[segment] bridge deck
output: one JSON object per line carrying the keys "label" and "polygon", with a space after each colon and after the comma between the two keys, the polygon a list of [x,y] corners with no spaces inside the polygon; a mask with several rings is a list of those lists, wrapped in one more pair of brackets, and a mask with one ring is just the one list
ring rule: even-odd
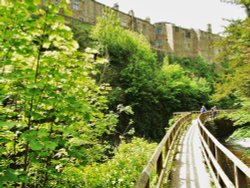
{"label": "bridge deck", "polygon": [[174,188],[210,188],[211,186],[210,176],[206,169],[203,157],[202,158],[201,144],[199,138],[197,120],[193,120],[191,125],[186,132],[182,137],[179,144],[177,154],[175,160],[175,165],[174,170],[172,176],[171,187]]}

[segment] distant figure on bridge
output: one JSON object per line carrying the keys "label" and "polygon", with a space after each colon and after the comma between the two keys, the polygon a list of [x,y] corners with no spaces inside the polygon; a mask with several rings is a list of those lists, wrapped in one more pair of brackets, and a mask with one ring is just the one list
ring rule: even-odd
{"label": "distant figure on bridge", "polygon": [[216,106],[215,106],[211,108],[211,118],[215,119],[213,118],[215,118],[217,114],[217,110]]}
{"label": "distant figure on bridge", "polygon": [[203,113],[207,111],[204,105],[203,105],[200,110],[200,113]]}

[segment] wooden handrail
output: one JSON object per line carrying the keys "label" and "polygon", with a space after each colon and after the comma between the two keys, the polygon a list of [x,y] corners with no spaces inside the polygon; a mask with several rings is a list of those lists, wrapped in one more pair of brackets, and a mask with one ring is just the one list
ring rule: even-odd
{"label": "wooden handrail", "polygon": [[[158,188],[161,184],[166,168],[167,163],[172,160],[169,160],[170,153],[174,145],[174,143],[176,139],[179,135],[181,131],[185,126],[186,124],[191,122],[191,119],[192,113],[188,112],[190,113],[186,113],[186,115],[178,120],[167,132],[160,143],[155,150],[154,153],[146,166],[142,172],[138,180],[135,185],[136,188],[149,188],[150,186],[150,176],[154,168],[156,168],[157,175],[158,177],[157,186]],[[173,161],[173,156],[172,159]]]}
{"label": "wooden handrail", "polygon": [[[202,145],[202,149],[206,162],[209,167],[217,187],[226,187],[247,188],[248,186],[248,182],[250,179],[250,169],[241,161],[230,151],[225,147],[208,131],[204,125],[204,123],[210,116],[210,111],[199,115],[198,119],[198,123],[200,132],[200,136]],[[233,165],[233,177],[230,177],[229,172],[225,168],[225,162],[228,161]],[[229,112],[231,111],[226,111]]]}

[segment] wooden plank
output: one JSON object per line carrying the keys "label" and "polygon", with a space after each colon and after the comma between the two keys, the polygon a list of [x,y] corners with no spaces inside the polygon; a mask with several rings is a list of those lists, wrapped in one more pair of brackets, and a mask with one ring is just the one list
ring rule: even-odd
{"label": "wooden plank", "polygon": [[[207,154],[206,153],[204,149],[203,142],[201,141],[202,146],[201,148],[203,155],[204,158],[207,165],[209,169],[209,171],[214,181],[214,183],[216,187],[217,188],[221,188],[221,187],[215,174],[212,167],[209,159]],[[201,140],[203,139],[201,134],[200,136],[200,140]]]}
{"label": "wooden plank", "polygon": [[224,183],[227,187],[233,188],[235,187],[234,185],[227,176],[223,170],[217,162],[206,142],[203,138],[202,136],[201,138],[202,144],[204,148],[204,149],[208,155],[208,159],[209,158],[211,163],[214,167],[220,176]]}

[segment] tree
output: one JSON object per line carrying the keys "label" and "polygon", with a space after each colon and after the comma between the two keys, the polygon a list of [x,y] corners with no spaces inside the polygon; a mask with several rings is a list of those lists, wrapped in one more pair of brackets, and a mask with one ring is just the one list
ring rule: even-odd
{"label": "tree", "polygon": [[91,43],[92,41],[90,37],[90,33],[93,26],[88,24],[83,23],[77,20],[72,19],[70,22],[68,22],[69,27],[71,27],[72,31],[74,34],[74,39],[78,42],[79,46],[78,52],[79,51],[84,51],[86,48],[94,46]]}
{"label": "tree", "polygon": [[[226,96],[232,95],[236,96],[240,98],[250,97],[250,76],[249,78],[250,72],[249,64],[250,48],[249,46],[250,42],[250,33],[249,29],[250,25],[250,20],[249,15],[246,19],[242,20],[232,20],[230,25],[225,29],[224,34],[225,37],[218,44],[223,50],[218,57],[218,61],[220,62],[222,70],[220,73],[222,75],[216,87],[217,91],[214,98],[218,100]],[[249,9],[250,4],[250,0],[241,0],[237,1],[230,1],[237,4],[243,5]]]}
{"label": "tree", "polygon": [[[163,119],[162,114],[164,111],[159,115],[157,96],[154,84],[157,67],[156,56],[151,50],[150,45],[143,35],[123,29],[120,25],[120,21],[116,14],[108,10],[106,15],[102,18],[100,18],[92,33],[92,38],[97,41],[99,46],[102,46],[102,53],[110,59],[109,66],[104,69],[102,80],[111,84],[112,90],[109,96],[109,106],[115,110],[118,104],[122,104],[126,106],[130,106],[133,108],[134,114],[128,114],[124,113],[119,116],[119,123],[116,129],[118,135],[123,134],[129,123],[131,118],[133,119],[134,125],[136,131],[135,135],[140,136],[145,136],[148,138],[152,138],[160,140],[164,134],[163,130],[166,123]],[[156,117],[152,115],[156,113]],[[153,125],[157,125],[157,127],[153,127]],[[156,122],[161,121],[161,124]]]}
{"label": "tree", "polygon": [[107,109],[107,94],[110,89],[107,84],[97,85],[93,77],[96,71],[96,65],[106,62],[102,59],[94,59],[92,52],[77,53],[78,44],[73,39],[73,35],[69,27],[65,26],[64,19],[58,14],[60,7],[65,9],[68,5],[63,0],[58,6],[47,1],[42,8],[38,1],[8,1],[0,6],[0,67],[1,71],[0,86],[0,132],[0,187],[74,187],[78,184],[69,178],[67,169],[86,165],[94,161],[102,160],[106,144],[102,138],[102,134],[108,134],[116,123],[116,116],[111,113],[104,113]]}
{"label": "tree", "polygon": [[[103,68],[102,81],[111,83],[112,90],[109,95],[109,104],[110,108],[115,110],[117,105],[121,104],[131,106],[133,110],[134,114],[121,114],[116,130],[119,134],[124,133],[131,119],[133,120],[135,131],[134,135],[158,141],[166,134],[164,130],[170,117],[172,116],[173,111],[180,111],[191,110],[199,108],[201,104],[209,101],[210,86],[204,77],[208,76],[212,81],[211,71],[213,69],[202,60],[197,58],[196,62],[188,58],[187,61],[190,65],[181,67],[180,65],[170,65],[166,63],[157,62],[156,54],[152,51],[149,43],[142,35],[127,30],[121,27],[119,17],[113,12],[109,13],[102,18],[100,18],[92,33],[93,39],[97,41],[99,46],[102,46],[103,54],[109,58],[110,62],[109,67]],[[186,62],[184,58],[180,60],[183,66]]]}
{"label": "tree", "polygon": [[232,23],[226,28],[225,32],[225,36],[220,42],[220,46],[223,46],[223,52],[221,52],[218,59],[221,63],[222,67],[222,71],[220,72],[221,76],[221,81],[217,85],[216,90],[217,88],[217,93],[214,98],[221,98],[230,94],[234,93],[239,96],[246,97],[250,97],[250,69],[249,65],[250,47],[249,48],[250,40],[250,33],[249,29],[250,23],[250,18],[246,18],[246,19],[242,21],[240,20],[232,21]]}
{"label": "tree", "polygon": [[221,40],[219,44],[223,49],[223,50],[219,55],[218,59],[220,63],[221,67],[219,74],[221,75],[216,86],[216,92],[212,99],[218,101],[222,101],[230,104],[230,106],[225,106],[229,108],[236,107],[240,110],[227,116],[234,122],[234,126],[243,127],[234,133],[232,137],[239,135],[249,135],[249,130],[250,118],[249,114],[250,110],[249,99],[250,101],[250,65],[249,67],[250,59],[250,23],[249,12],[250,0],[244,0],[240,1],[235,1],[235,3],[244,5],[247,9],[248,13],[248,17],[243,20],[233,20],[229,26],[225,29],[224,33],[225,37]]}

